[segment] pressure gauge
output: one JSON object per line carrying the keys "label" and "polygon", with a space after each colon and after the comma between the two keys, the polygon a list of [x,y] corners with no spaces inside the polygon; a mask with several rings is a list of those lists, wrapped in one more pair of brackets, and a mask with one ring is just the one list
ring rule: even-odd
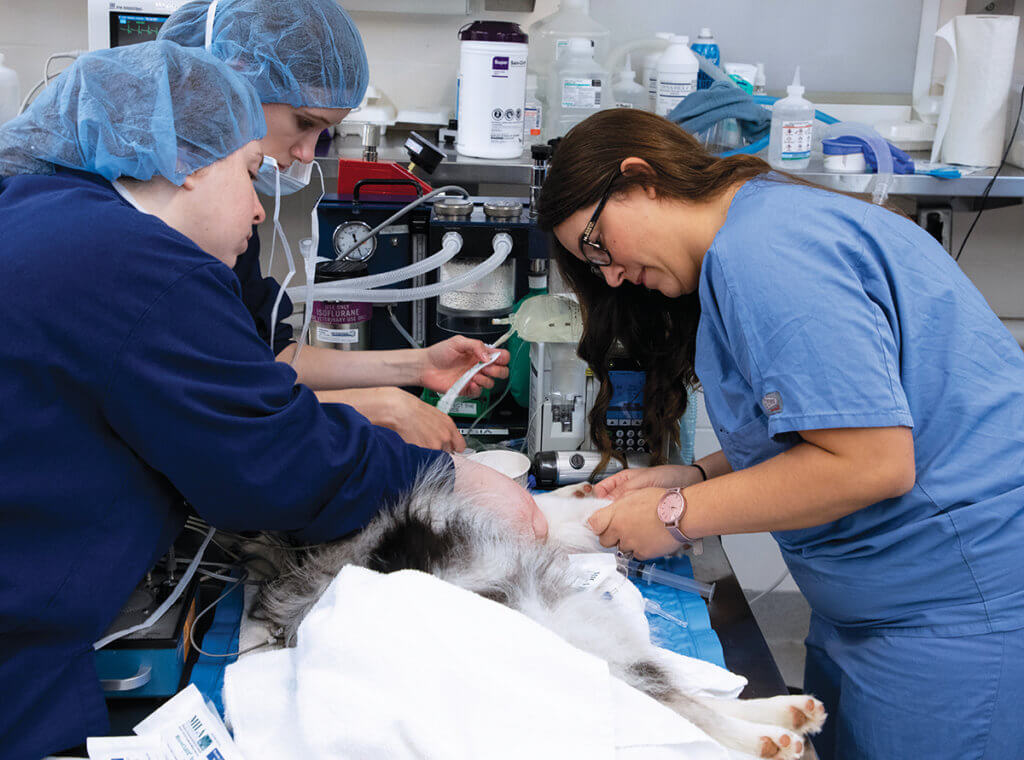
{"label": "pressure gauge", "polygon": [[367,261],[373,255],[376,245],[376,237],[363,241],[357,248],[347,253],[355,243],[364,238],[371,229],[370,225],[361,221],[344,222],[335,228],[333,235],[333,246],[338,260],[359,263]]}

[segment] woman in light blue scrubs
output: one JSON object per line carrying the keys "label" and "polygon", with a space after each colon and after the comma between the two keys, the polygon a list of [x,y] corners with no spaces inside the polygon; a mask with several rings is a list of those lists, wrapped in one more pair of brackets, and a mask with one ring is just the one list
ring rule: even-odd
{"label": "woman in light blue scrubs", "polygon": [[[617,341],[646,368],[644,433],[658,451],[672,433],[685,406],[685,386],[699,381],[722,449],[691,466],[663,466],[621,473],[594,486],[596,493],[616,500],[590,520],[601,541],[643,558],[667,554],[680,546],[657,510],[667,488],[680,487],[685,507],[673,526],[686,537],[771,530],[795,579],[813,609],[804,688],[825,701],[831,717],[814,743],[821,758],[1004,758],[1024,755],[1024,561],[1024,353],[950,256],[926,233],[899,213],[774,172],[754,156],[715,158],[673,123],[643,112],[611,109],[574,127],[557,148],[541,198],[541,226],[554,232],[560,267],[585,309],[585,330],[579,352],[607,387],[608,357]],[[592,416],[596,444],[611,442],[599,407]]]}

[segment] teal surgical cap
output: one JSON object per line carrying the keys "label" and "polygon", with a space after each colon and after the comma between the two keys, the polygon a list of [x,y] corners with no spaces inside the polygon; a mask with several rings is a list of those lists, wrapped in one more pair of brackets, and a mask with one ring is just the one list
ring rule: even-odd
{"label": "teal surgical cap", "polygon": [[216,57],[229,64],[250,81],[263,103],[280,103],[301,107],[351,109],[360,104],[368,84],[368,64],[360,35],[350,17],[334,0],[217,0],[211,15],[209,0],[195,0],[178,8],[162,26],[158,38],[173,41],[188,47],[204,47],[207,39],[208,16],[213,16],[209,32],[209,49]]}
{"label": "teal surgical cap", "polygon": [[122,176],[145,181],[159,174],[179,186],[188,175],[225,157],[267,133],[262,106],[252,87],[229,67],[202,49],[183,48],[171,42],[155,41],[85,54],[53,81],[24,113],[0,127],[0,176],[53,173],[55,165],[95,173],[112,180]]}

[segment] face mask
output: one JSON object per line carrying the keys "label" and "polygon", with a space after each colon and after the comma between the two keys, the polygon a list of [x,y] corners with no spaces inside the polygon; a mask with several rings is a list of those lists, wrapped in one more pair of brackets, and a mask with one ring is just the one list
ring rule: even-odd
{"label": "face mask", "polygon": [[280,171],[276,160],[270,156],[265,156],[258,172],[255,182],[256,191],[267,196],[284,195],[290,195],[308,186],[311,178],[313,165],[317,162],[304,163],[295,161],[286,171]]}
{"label": "face mask", "polygon": [[149,212],[141,206],[135,198],[122,183],[115,179],[111,181],[111,184],[115,190],[123,199],[140,212],[144,214],[149,214]]}

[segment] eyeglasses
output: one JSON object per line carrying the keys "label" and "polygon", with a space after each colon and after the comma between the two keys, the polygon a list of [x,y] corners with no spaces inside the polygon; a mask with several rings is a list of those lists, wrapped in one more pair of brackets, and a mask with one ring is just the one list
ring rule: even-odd
{"label": "eyeglasses", "polygon": [[595,274],[601,276],[600,267],[609,266],[612,262],[611,252],[600,243],[590,239],[599,217],[608,200],[614,183],[621,172],[616,172],[609,180],[592,215],[580,236],[579,245],[581,252]]}

